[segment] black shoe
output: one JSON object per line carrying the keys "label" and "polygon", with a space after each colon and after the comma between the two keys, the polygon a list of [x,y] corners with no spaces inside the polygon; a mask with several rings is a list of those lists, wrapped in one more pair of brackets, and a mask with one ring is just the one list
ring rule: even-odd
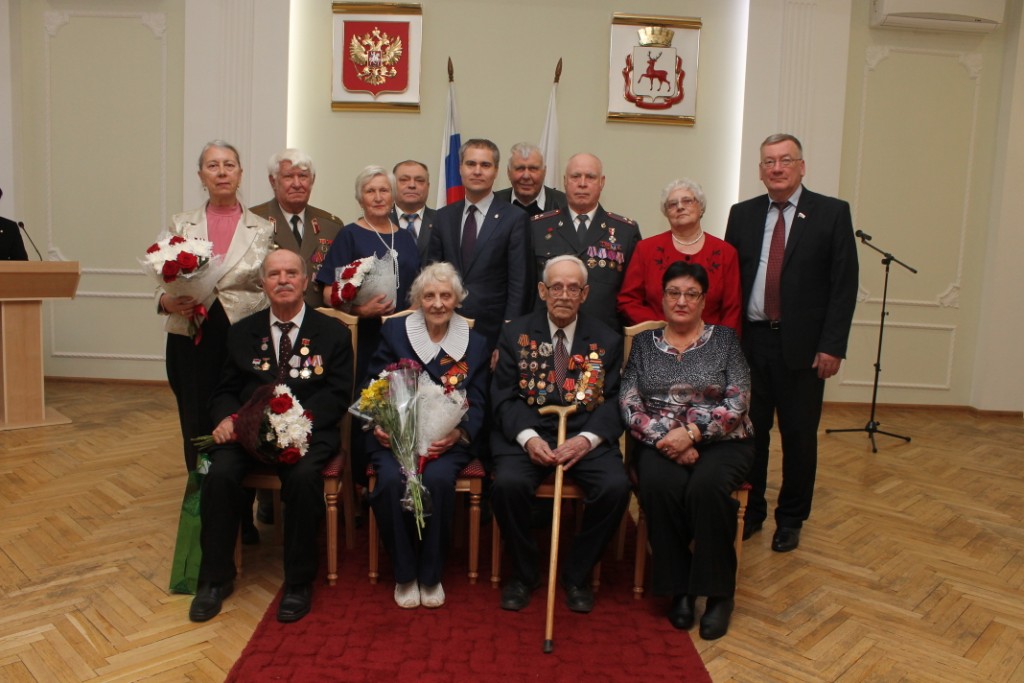
{"label": "black shoe", "polygon": [[734,608],[734,602],[733,598],[713,597],[708,597],[705,612],[701,619],[699,632],[702,639],[707,640],[717,639],[725,635],[728,630],[731,614]]}
{"label": "black shoe", "polygon": [[254,525],[251,519],[247,519],[243,518],[241,525],[241,543],[248,546],[257,545],[260,543],[260,535],[259,531]]}
{"label": "black shoe", "polygon": [[189,619],[194,622],[206,622],[215,616],[221,611],[223,600],[230,596],[233,591],[233,580],[220,583],[208,582],[201,582],[189,609]]}
{"label": "black shoe", "polygon": [[526,607],[530,602],[533,589],[520,579],[511,579],[503,586],[501,596],[501,608],[505,610],[518,611]]}
{"label": "black shoe", "polygon": [[667,615],[669,621],[675,629],[684,630],[688,630],[692,628],[695,622],[695,615],[694,611],[695,599],[688,595],[683,594],[673,597],[671,605]]}
{"label": "black shoe", "polygon": [[742,538],[745,541],[751,538],[756,533],[760,532],[763,527],[763,521],[753,521],[751,522],[745,522]]}
{"label": "black shoe", "polygon": [[563,581],[563,586],[566,592],[566,603],[571,611],[579,613],[587,613],[591,612],[594,606],[594,595],[590,585],[577,586],[571,585]]}
{"label": "black shoe", "polygon": [[256,518],[258,521],[266,525],[273,525],[275,521],[273,504],[272,500],[260,500],[257,505]]}
{"label": "black shoe", "polygon": [[289,623],[298,621],[308,614],[311,608],[312,586],[310,582],[287,585],[277,611],[277,620],[282,623]]}
{"label": "black shoe", "polygon": [[797,527],[779,527],[776,531],[773,537],[771,547],[773,551],[782,553],[791,551],[798,548],[801,529]]}

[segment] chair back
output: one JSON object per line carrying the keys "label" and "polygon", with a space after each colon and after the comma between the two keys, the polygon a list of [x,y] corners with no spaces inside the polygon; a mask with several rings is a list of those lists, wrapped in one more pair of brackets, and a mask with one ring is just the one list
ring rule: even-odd
{"label": "chair back", "polygon": [[631,351],[633,339],[636,335],[649,330],[662,329],[667,325],[666,321],[662,321],[652,320],[625,327],[623,329],[624,338],[623,357],[623,369],[628,361]]}
{"label": "chair back", "polygon": [[[356,364],[358,340],[358,316],[328,307],[318,307],[317,311],[337,320],[346,327],[349,333],[352,350],[352,386],[349,398],[349,405],[355,400],[356,390]],[[352,415],[346,409],[341,424],[342,447],[347,451],[350,443]]]}

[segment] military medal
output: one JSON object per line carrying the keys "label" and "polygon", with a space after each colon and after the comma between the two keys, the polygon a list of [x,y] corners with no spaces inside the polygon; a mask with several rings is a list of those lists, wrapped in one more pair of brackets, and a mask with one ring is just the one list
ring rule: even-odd
{"label": "military medal", "polygon": [[311,377],[312,373],[309,367],[305,367],[298,373],[301,379],[308,379]]}
{"label": "military medal", "polygon": [[263,371],[268,371],[270,367],[270,364],[265,359],[260,368]]}
{"label": "military medal", "polygon": [[292,368],[289,372],[289,376],[293,378],[297,378],[299,376],[299,372],[296,368]]}
{"label": "military medal", "polygon": [[299,353],[303,356],[308,356],[310,352],[309,345],[311,340],[305,338],[301,340],[301,347]]}

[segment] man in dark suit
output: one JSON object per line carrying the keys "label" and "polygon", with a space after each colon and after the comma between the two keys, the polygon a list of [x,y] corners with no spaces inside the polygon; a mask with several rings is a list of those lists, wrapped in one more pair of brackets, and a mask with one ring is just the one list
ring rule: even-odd
{"label": "man in dark suit", "polygon": [[425,264],[436,213],[434,209],[425,207],[430,188],[428,168],[421,162],[410,159],[394,165],[393,172],[395,179],[395,205],[392,209],[390,217],[392,222],[402,228],[410,231],[416,239],[421,264]]}
{"label": "man in dark suit", "polygon": [[540,273],[548,260],[556,255],[569,254],[576,256],[584,262],[589,272],[590,295],[582,307],[583,313],[596,317],[613,329],[621,329],[622,325],[616,306],[617,297],[630,259],[640,238],[639,226],[631,219],[606,211],[599,203],[605,180],[602,163],[596,156],[583,153],[571,157],[564,172],[568,207],[535,216],[531,226],[535,272]]}
{"label": "man in dark suit", "polygon": [[[536,489],[559,463],[587,495],[582,529],[574,538],[561,578],[570,610],[589,613],[595,601],[587,577],[620,523],[629,498],[630,487],[617,442],[623,430],[617,402],[623,341],[619,334],[579,309],[588,296],[586,267],[574,256],[557,256],[548,263],[538,290],[546,308],[507,323],[498,344],[498,360],[491,386],[492,415],[497,425],[491,435],[491,448],[496,466],[491,502],[511,559],[512,571],[502,590],[501,607],[507,610],[520,610],[529,603],[532,590],[539,585],[538,564],[539,551],[530,531],[531,505]],[[536,409],[546,404],[577,405],[577,411],[568,418],[566,441],[558,447],[556,416],[539,416]]]}
{"label": "man in dark suit", "polygon": [[[28,260],[27,253],[17,223],[6,218],[0,217],[0,260]],[[3,192],[0,188],[0,197],[3,197]]]}
{"label": "man in dark suit", "polygon": [[507,170],[507,175],[512,187],[495,192],[496,197],[524,209],[531,217],[558,208],[566,206],[566,195],[558,190],[544,185],[543,181],[546,175],[546,163],[539,147],[525,142],[520,142],[511,147]]}
{"label": "man in dark suit", "polygon": [[463,303],[460,314],[475,319],[475,329],[487,339],[489,347],[493,349],[503,322],[520,316],[528,311],[533,302],[530,236],[527,213],[495,197],[492,191],[500,155],[497,147],[490,140],[470,139],[460,147],[460,173],[465,191],[465,200],[450,204],[437,211],[428,254],[428,262],[447,261],[456,267],[469,294]]}
{"label": "man in dark suit", "polygon": [[316,175],[312,159],[303,150],[288,148],[272,156],[268,162],[269,180],[275,199],[251,208],[252,212],[270,221],[275,227],[274,241],[277,246],[300,254],[307,262],[307,269],[310,274],[310,284],[305,294],[306,304],[311,307],[323,306],[323,299],[315,278],[335,237],[344,224],[341,218],[308,204]]}
{"label": "man in dark suit", "polygon": [[337,425],[349,403],[352,379],[352,352],[348,333],[338,322],[305,305],[302,297],[309,280],[303,258],[282,248],[267,255],[262,268],[263,288],[270,300],[270,308],[247,317],[230,328],[227,345],[229,354],[220,383],[211,400],[211,416],[217,425],[212,434],[215,445],[210,452],[212,463],[203,483],[200,508],[202,556],[197,593],[190,607],[190,620],[204,622],[219,613],[223,600],[231,594],[236,573],[233,554],[244,493],[241,485],[244,475],[257,461],[239,445],[235,425],[240,409],[258,388],[272,384],[287,384],[302,408],[311,414],[312,426],[307,453],[294,464],[276,464],[284,507],[284,559],[285,591],[276,615],[280,622],[298,621],[309,612],[318,562],[317,531],[325,512],[321,469],[338,450],[341,436]]}
{"label": "man in dark suit", "polygon": [[755,458],[749,478],[752,488],[746,513],[745,539],[760,530],[767,515],[766,489],[770,433],[776,412],[783,446],[782,482],[775,512],[776,529],[771,549],[783,553],[797,548],[801,529],[811,510],[817,460],[817,436],[826,379],[836,374],[845,355],[858,290],[858,262],[849,205],[844,201],[812,192],[801,185],[806,170],[800,142],[790,134],[768,136],[760,148],[760,177],[769,193],[734,205],[729,216],[725,238],[739,253],[745,317],[742,340],[751,371],[752,391],[750,414],[755,433]]}

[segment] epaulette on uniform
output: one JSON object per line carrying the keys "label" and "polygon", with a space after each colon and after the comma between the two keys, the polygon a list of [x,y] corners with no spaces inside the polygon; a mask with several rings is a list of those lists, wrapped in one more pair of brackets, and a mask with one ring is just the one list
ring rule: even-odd
{"label": "epaulette on uniform", "polygon": [[560,208],[556,208],[550,211],[535,215],[530,220],[535,221],[558,215],[561,213],[562,209]]}
{"label": "epaulette on uniform", "polygon": [[611,212],[607,212],[607,215],[611,218],[630,225],[636,225],[636,221],[627,217]]}

